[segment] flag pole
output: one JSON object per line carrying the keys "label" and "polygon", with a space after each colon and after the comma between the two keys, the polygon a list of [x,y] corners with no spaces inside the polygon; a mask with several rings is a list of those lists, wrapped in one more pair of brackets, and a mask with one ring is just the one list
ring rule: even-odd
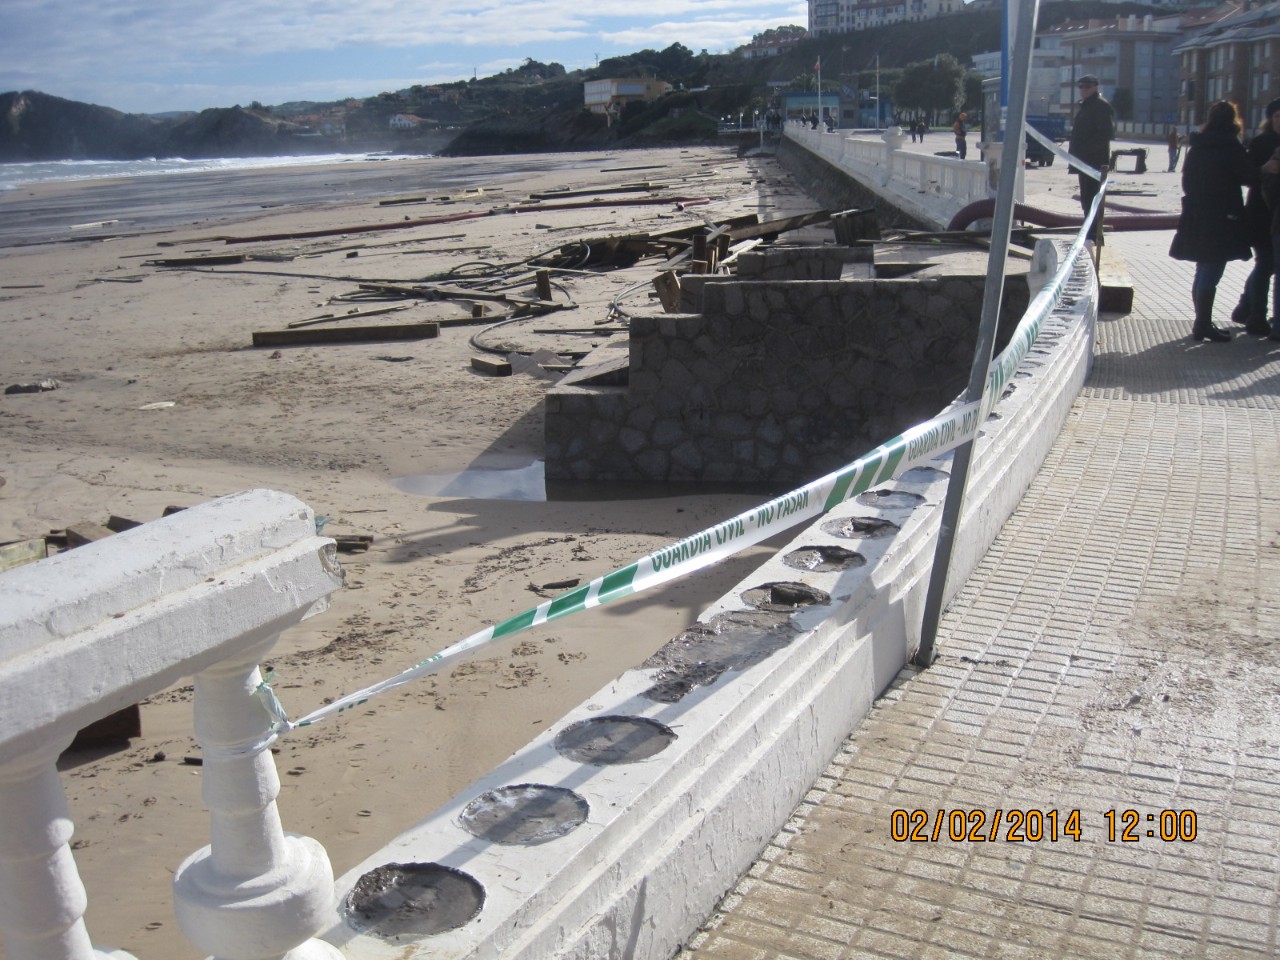
{"label": "flag pole", "polygon": [[823,122],[822,113],[821,82],[821,58],[819,54],[815,67],[817,80],[817,106],[816,108],[817,116],[820,126]]}

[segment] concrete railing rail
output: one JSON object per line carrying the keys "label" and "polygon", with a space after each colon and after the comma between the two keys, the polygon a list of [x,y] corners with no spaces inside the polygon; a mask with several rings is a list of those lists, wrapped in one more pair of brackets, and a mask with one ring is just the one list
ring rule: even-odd
{"label": "concrete railing rail", "polygon": [[87,900],[69,846],[73,822],[57,771],[56,762],[79,728],[195,675],[195,728],[205,756],[202,790],[213,819],[213,843],[186,859],[175,880],[176,908],[184,933],[201,948],[220,957],[334,957],[333,948],[312,939],[331,904],[333,875],[323,847],[308,838],[284,836],[275,804],[279,783],[271,754],[259,744],[272,720],[257,700],[258,664],[283,630],[327,606],[327,597],[343,583],[332,540],[317,536],[313,512],[294,497],[268,490],[226,497],[0,575],[0,916],[8,960],[86,960],[97,955],[82,920]]}

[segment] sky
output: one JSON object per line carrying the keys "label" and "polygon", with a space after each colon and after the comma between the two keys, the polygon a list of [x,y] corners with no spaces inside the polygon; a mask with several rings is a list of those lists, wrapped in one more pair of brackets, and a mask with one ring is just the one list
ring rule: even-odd
{"label": "sky", "polygon": [[519,65],[527,59],[562,63],[569,71],[592,66],[600,59],[680,42],[695,52],[726,53],[768,27],[807,23],[806,0],[367,0],[4,0],[0,5],[0,91],[31,90],[137,114],[307,100],[325,101],[370,96],[411,86],[488,76]]}

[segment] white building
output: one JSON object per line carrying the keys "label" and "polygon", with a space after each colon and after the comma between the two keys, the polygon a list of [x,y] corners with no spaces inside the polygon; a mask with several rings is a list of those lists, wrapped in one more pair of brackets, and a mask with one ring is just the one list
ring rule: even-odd
{"label": "white building", "polygon": [[608,115],[617,115],[628,101],[648,101],[656,99],[673,89],[669,83],[651,78],[612,78],[588,81],[584,83],[584,104],[590,112]]}
{"label": "white building", "polygon": [[808,0],[809,36],[848,32],[908,21],[921,21],[964,11],[969,8],[960,0]]}
{"label": "white building", "polygon": [[[1061,69],[1069,56],[1060,36],[1042,35],[1036,38],[1032,56],[1026,113],[1031,116],[1071,115],[1075,107],[1072,99],[1063,99],[1064,91],[1061,82]],[[999,76],[1002,70],[1002,51],[992,51],[973,55],[973,70],[984,78]]]}

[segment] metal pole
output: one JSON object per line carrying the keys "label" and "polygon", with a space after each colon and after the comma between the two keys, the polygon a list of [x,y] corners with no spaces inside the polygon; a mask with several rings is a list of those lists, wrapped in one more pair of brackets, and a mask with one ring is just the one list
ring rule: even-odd
{"label": "metal pole", "polygon": [[875,60],[876,80],[876,130],[880,131],[881,119],[880,79],[879,53],[877,52]]}
{"label": "metal pole", "polygon": [[817,104],[816,111],[819,124],[819,130],[821,130],[822,119],[821,80],[821,57],[819,55],[816,65]]}
{"label": "metal pole", "polygon": [[[1010,91],[1008,134],[1002,144],[1000,178],[998,186],[978,339],[965,398],[968,403],[981,403],[991,362],[1004,282],[1005,267],[1013,217],[1017,176],[1024,148],[1024,129],[1030,65],[1038,11],[1038,0],[1005,0],[1018,5]],[[920,646],[913,661],[918,667],[928,667],[934,660],[936,636],[944,599],[946,581],[972,457],[973,439],[958,446],[954,455],[922,620]]]}

